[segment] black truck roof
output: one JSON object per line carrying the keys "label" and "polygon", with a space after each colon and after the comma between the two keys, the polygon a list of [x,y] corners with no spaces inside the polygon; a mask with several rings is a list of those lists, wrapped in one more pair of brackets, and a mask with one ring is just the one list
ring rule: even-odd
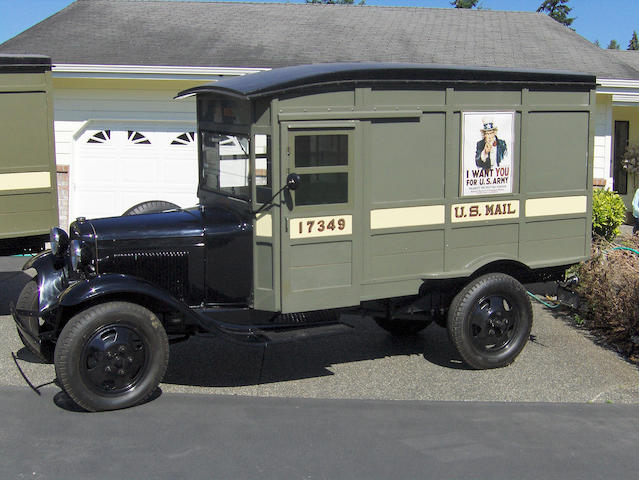
{"label": "black truck roof", "polygon": [[213,83],[188,89],[180,93],[176,98],[203,93],[215,93],[252,99],[262,97],[267,97],[360,87],[413,89],[418,88],[440,88],[450,86],[461,89],[512,89],[588,91],[596,87],[596,79],[594,75],[562,71],[526,70],[439,65],[429,64],[373,63],[325,63],[287,67],[226,79]]}

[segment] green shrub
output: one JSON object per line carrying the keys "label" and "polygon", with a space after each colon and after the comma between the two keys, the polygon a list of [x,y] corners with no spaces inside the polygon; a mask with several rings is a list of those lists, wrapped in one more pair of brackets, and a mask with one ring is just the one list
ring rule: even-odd
{"label": "green shrub", "polygon": [[610,241],[619,234],[619,226],[624,223],[626,216],[626,208],[622,199],[616,192],[600,189],[595,189],[593,197],[593,222],[592,227],[594,233]]}

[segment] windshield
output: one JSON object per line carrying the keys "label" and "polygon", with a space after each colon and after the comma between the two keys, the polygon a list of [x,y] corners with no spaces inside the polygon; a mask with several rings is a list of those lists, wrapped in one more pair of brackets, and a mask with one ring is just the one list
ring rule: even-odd
{"label": "windshield", "polygon": [[233,135],[204,131],[201,134],[201,151],[202,159],[201,188],[222,193],[244,199],[249,199],[250,195],[249,174],[249,137],[241,135]]}

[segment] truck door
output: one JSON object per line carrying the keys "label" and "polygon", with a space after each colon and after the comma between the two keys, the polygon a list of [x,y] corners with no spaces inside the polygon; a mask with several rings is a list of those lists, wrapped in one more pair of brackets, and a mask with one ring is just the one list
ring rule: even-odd
{"label": "truck door", "polygon": [[296,173],[301,177],[300,185],[295,191],[287,192],[286,204],[282,208],[281,240],[281,304],[283,313],[334,308],[359,304],[360,294],[362,221],[361,217],[362,185],[358,179],[361,166],[360,147],[361,143],[357,121],[347,121],[328,124],[308,122],[285,124],[282,129],[282,182],[286,181],[287,174]]}

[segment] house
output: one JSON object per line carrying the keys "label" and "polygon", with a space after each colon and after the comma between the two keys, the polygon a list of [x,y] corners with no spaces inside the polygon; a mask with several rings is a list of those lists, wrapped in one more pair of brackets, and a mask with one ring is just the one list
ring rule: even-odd
{"label": "house", "polygon": [[264,3],[183,2],[119,0],[80,0],[1,45],[0,53],[38,53],[53,57],[56,148],[62,200],[62,226],[77,216],[117,215],[139,201],[155,199],[171,201],[185,207],[196,202],[195,104],[192,100],[172,100],[178,91],[229,76],[242,75],[276,67],[323,62],[366,61],[428,63],[552,70],[569,70],[596,74],[598,79],[594,176],[597,184],[620,189],[625,180],[627,192],[634,191],[635,179],[622,176],[613,160],[622,150],[624,125],[628,124],[628,141],[639,142],[639,61],[624,52],[612,55],[542,13],[480,10]]}

